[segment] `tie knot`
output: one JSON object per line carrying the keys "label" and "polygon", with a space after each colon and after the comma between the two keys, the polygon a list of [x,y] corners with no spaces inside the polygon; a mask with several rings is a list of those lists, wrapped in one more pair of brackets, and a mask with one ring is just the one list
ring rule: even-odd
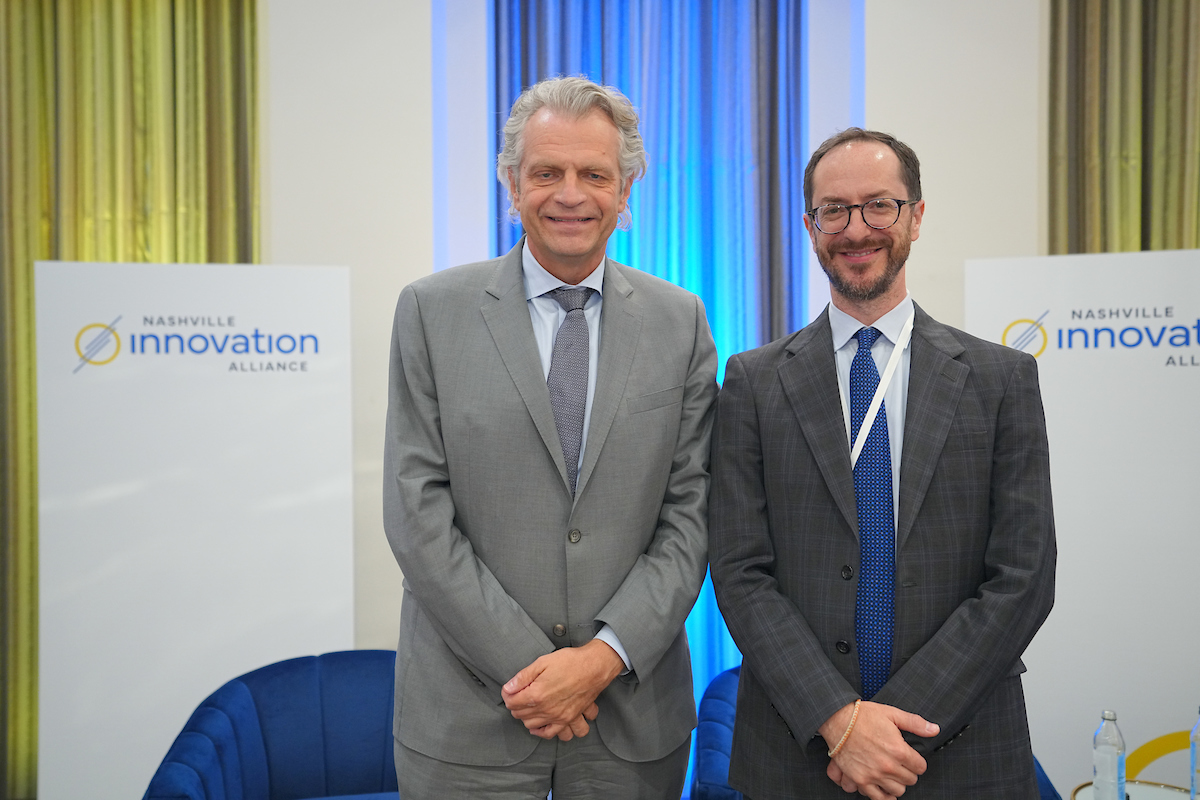
{"label": "tie knot", "polygon": [[565,311],[569,312],[581,309],[585,306],[594,290],[588,287],[561,287],[548,293],[552,298],[556,300]]}
{"label": "tie knot", "polygon": [[858,330],[857,337],[859,348],[869,350],[882,333],[873,327],[865,327]]}

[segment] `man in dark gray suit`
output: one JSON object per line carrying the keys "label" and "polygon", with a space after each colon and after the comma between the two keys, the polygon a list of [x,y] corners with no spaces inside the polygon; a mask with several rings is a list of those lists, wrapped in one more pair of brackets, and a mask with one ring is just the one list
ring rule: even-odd
{"label": "man in dark gray suit", "polygon": [[917,158],[910,148],[887,134],[851,128],[820,145],[805,171],[806,228],[831,286],[832,303],[804,330],[729,360],[714,430],[710,524],[712,570],[718,601],[743,657],[730,774],[731,783],[753,799],[838,797],[856,791],[870,798],[1032,798],[1037,792],[1020,676],[1022,653],[1052,607],[1055,549],[1046,433],[1034,358],[935,322],[911,301],[904,283],[910,244],[918,238],[924,211]]}
{"label": "man in dark gray suit", "polygon": [[497,169],[527,234],[505,257],[429,275],[403,289],[395,315],[385,456],[384,514],[386,532],[405,577],[396,670],[394,727],[399,788],[404,799],[554,797],[559,798],[679,798],[696,719],[684,622],[705,576],[709,444],[715,395],[716,352],[700,300],[678,287],[605,258],[606,244],[646,163],[635,112],[623,94],[578,77],[541,81],[514,103]]}

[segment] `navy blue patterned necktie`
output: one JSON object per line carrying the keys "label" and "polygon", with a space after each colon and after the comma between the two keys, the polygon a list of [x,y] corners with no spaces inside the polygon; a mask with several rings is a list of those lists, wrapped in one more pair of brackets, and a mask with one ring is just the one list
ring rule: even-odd
{"label": "navy blue patterned necktie", "polygon": [[547,382],[558,434],[571,489],[573,496],[576,488],[578,465],[581,450],[588,384],[590,353],[589,331],[583,309],[594,290],[587,287],[561,287],[548,293],[567,313],[555,338]]}
{"label": "navy blue patterned necktie", "polygon": [[[890,673],[894,623],[895,534],[891,456],[885,405],[881,405],[854,468],[853,474],[859,527],[860,563],[856,602],[855,627],[864,699],[870,699],[886,682]],[[874,328],[861,328],[857,334],[858,350],[851,364],[850,377],[850,405],[852,441],[856,439],[880,380],[870,349],[881,333]]]}

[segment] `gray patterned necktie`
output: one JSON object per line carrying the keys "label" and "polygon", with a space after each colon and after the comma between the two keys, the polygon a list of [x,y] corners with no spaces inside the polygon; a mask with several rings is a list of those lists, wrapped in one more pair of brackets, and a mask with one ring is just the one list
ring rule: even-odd
{"label": "gray patterned necktie", "polygon": [[553,348],[547,382],[558,434],[573,496],[576,488],[579,457],[581,449],[588,384],[589,362],[589,332],[583,309],[594,290],[586,287],[562,287],[548,293],[567,313],[558,331]]}

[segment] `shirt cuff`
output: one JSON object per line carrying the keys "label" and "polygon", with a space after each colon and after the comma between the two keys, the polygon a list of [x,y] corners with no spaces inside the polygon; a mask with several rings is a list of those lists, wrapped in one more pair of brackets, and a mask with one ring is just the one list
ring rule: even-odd
{"label": "shirt cuff", "polygon": [[605,624],[594,637],[606,643],[618,654],[625,666],[625,670],[620,674],[624,675],[629,673],[632,669],[629,658],[625,650],[615,632],[608,624]]}

